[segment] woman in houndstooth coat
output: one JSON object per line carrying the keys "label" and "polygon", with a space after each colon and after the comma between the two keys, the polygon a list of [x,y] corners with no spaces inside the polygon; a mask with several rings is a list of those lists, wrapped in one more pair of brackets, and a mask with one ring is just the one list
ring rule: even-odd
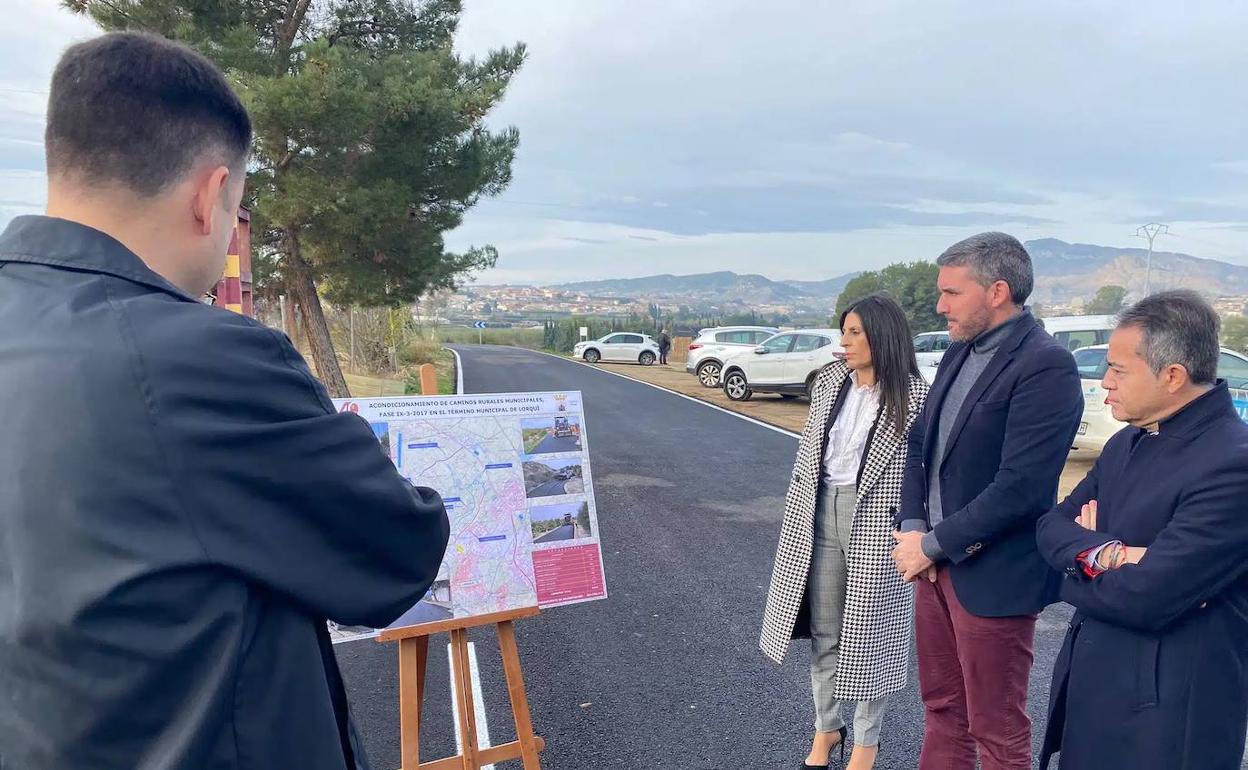
{"label": "woman in houndstooth coat", "polygon": [[842,758],[849,730],[840,713],[840,701],[857,701],[854,717],[854,751],[848,769],[861,770],[874,766],[887,696],[905,688],[912,628],[913,590],[899,575],[891,558],[893,519],[900,502],[907,433],[923,406],[928,387],[918,373],[909,326],[900,307],[890,299],[872,295],[852,305],[840,319],[846,358],[827,367],[815,380],[808,419],[800,441],[786,503],[760,641],[763,652],[777,663],[783,662],[790,638],[812,638],[811,680],[816,712],[814,740],[802,768],[825,768],[832,748],[839,745]]}

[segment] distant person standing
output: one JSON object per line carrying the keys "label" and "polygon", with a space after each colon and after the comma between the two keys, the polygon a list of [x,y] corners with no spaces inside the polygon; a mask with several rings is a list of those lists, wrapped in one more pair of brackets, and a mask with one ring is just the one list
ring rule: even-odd
{"label": "distant person standing", "polygon": [[660,353],[660,364],[664,365],[668,365],[667,356],[672,346],[672,341],[666,329],[661,330],[658,338],[658,342]]}

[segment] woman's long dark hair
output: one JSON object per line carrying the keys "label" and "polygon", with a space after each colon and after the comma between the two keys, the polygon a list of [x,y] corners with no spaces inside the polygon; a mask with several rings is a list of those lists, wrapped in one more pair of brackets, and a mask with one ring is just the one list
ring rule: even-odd
{"label": "woman's long dark hair", "polygon": [[874,371],[881,390],[882,405],[893,417],[895,430],[899,436],[904,434],[909,402],[910,377],[920,375],[915,354],[911,330],[903,311],[895,301],[883,295],[871,295],[855,302],[840,317],[840,329],[844,329],[847,316],[852,312],[860,317],[870,351]]}

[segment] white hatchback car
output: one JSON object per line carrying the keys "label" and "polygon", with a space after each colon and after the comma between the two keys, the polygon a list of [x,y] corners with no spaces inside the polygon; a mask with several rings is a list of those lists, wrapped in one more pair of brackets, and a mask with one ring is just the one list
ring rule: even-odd
{"label": "white hatchback car", "polygon": [[922,376],[930,384],[934,379],[937,368],[945,353],[952,343],[948,331],[923,332],[915,336],[913,341],[917,362]]}
{"label": "white hatchback car", "polygon": [[[1075,350],[1073,354],[1080,374],[1084,403],[1083,414],[1073,446],[1082,454],[1099,454],[1108,440],[1127,425],[1114,419],[1110,409],[1105,403],[1107,392],[1100,386],[1107,369],[1107,355],[1108,345],[1095,345]],[[1216,377],[1226,380],[1230,388],[1235,405],[1242,419],[1248,422],[1248,357],[1225,348],[1220,351]]]}
{"label": "white hatchback car", "polygon": [[648,335],[621,332],[608,335],[598,340],[576,343],[572,354],[592,364],[600,361],[636,363],[647,366],[654,364],[659,358],[659,347],[657,342]]}
{"label": "white hatchback car", "polygon": [[723,361],[735,354],[752,350],[780,331],[775,328],[752,326],[726,326],[701,330],[698,335],[689,345],[686,371],[697,376],[703,387],[719,387]]}
{"label": "white hatchback car", "polygon": [[724,362],[721,383],[726,395],[732,401],[746,401],[756,392],[778,393],[786,398],[809,397],[815,376],[827,365],[845,356],[841,343],[841,331],[828,329],[803,329],[775,335],[751,351],[736,354]]}

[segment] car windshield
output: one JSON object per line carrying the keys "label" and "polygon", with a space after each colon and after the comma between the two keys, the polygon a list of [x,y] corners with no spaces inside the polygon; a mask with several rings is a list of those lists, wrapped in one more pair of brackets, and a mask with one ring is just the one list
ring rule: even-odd
{"label": "car windshield", "polygon": [[1240,389],[1248,388],[1248,362],[1236,356],[1223,352],[1219,357],[1217,376],[1226,380],[1229,387]]}
{"label": "car windshield", "polygon": [[791,352],[810,352],[815,350],[828,344],[828,340],[822,336],[814,335],[798,335],[795,343]]}
{"label": "car windshield", "polygon": [[1101,348],[1085,348],[1074,352],[1075,361],[1081,378],[1099,380],[1103,378],[1106,372],[1107,349]]}
{"label": "car windshield", "polygon": [[769,353],[787,353],[796,335],[787,334],[774,337],[761,346],[766,349]]}
{"label": "car windshield", "polygon": [[735,331],[729,331],[716,334],[716,341],[721,343],[734,344],[754,344],[755,339],[754,332],[746,330],[739,330]]}

